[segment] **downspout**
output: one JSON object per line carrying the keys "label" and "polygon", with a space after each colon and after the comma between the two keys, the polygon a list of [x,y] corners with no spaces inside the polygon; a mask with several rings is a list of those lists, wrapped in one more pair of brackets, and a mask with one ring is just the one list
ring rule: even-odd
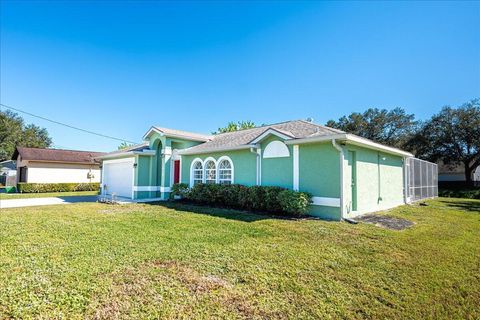
{"label": "downspout", "polygon": [[343,150],[337,143],[335,139],[332,139],[331,142],[332,142],[332,146],[338,151],[339,151],[339,155],[340,173],[340,207],[341,219],[344,219],[344,190],[343,186],[344,166],[343,161],[344,159]]}
{"label": "downspout", "polygon": [[260,185],[261,184],[260,179],[260,175],[261,175],[260,171],[261,169],[260,152],[258,152],[258,147],[254,148],[253,146],[251,149],[250,147],[250,152],[256,155],[256,185]]}

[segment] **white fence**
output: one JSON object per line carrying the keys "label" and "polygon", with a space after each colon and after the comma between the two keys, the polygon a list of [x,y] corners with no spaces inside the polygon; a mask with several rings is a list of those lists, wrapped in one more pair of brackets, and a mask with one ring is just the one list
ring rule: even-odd
{"label": "white fence", "polygon": [[428,198],[433,198],[438,196],[438,171],[437,164],[416,158],[407,158],[406,167],[406,175],[407,197],[409,201],[415,201]]}

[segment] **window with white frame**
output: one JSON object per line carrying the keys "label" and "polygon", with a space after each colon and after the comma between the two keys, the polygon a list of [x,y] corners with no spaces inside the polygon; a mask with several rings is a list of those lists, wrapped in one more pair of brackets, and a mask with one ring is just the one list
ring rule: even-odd
{"label": "window with white frame", "polygon": [[219,176],[219,184],[232,184],[232,165],[230,161],[226,159],[220,162],[218,166]]}
{"label": "window with white frame", "polygon": [[214,161],[210,160],[205,163],[205,183],[208,184],[212,184],[216,183],[216,165]]}
{"label": "window with white frame", "polygon": [[203,169],[202,162],[200,161],[198,161],[194,164],[193,169],[193,185],[204,182],[203,181]]}

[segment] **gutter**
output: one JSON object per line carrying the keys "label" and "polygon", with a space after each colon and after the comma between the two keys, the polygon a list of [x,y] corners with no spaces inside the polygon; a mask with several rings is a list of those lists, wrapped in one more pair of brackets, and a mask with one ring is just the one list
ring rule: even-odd
{"label": "gutter", "polygon": [[95,159],[103,160],[110,159],[120,158],[138,155],[151,156],[155,156],[155,150],[147,150],[145,151],[134,151],[122,152],[111,154],[106,155],[98,157],[95,157]]}
{"label": "gutter", "polygon": [[345,142],[354,145],[356,145],[391,154],[398,155],[405,157],[413,157],[413,154],[399,149],[383,145],[367,139],[355,135],[344,133],[332,135],[322,136],[317,136],[299,139],[294,139],[285,141],[286,144],[300,144],[318,142],[323,142],[333,140]]}
{"label": "gutter", "polygon": [[252,147],[250,148],[250,152],[256,155],[256,184],[257,186],[261,185],[261,163],[260,154],[260,150],[257,145],[256,147]]}
{"label": "gutter", "polygon": [[344,219],[344,190],[343,186],[344,166],[344,157],[343,148],[338,145],[335,139],[331,139],[332,146],[339,152],[340,175],[340,207],[341,219]]}
{"label": "gutter", "polygon": [[[187,149],[182,150],[177,153],[180,155],[193,155],[209,153],[220,152],[227,151],[242,150],[254,148],[257,148],[257,146],[252,144],[248,144],[246,145],[242,145],[233,147],[219,148],[213,148],[196,151],[189,148]],[[195,148],[196,147],[192,147],[190,148]]]}

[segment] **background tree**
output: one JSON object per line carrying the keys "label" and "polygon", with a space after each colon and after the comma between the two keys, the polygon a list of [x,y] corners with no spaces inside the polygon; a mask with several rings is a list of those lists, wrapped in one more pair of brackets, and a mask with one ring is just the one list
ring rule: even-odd
{"label": "background tree", "polygon": [[256,124],[253,122],[248,120],[246,121],[230,122],[224,127],[218,128],[217,131],[212,133],[213,134],[223,133],[236,131],[244,129],[255,128]]}
{"label": "background tree", "polygon": [[411,140],[409,144],[417,156],[433,162],[441,160],[448,165],[463,165],[465,172],[465,178],[468,185],[472,184],[472,173],[480,164],[480,99],[474,99],[457,108],[446,106],[437,114],[433,115],[431,119],[425,122],[417,133]]}
{"label": "background tree", "polygon": [[326,123],[327,126],[342,130],[363,137],[367,138],[380,143],[399,148],[405,148],[412,135],[414,135],[419,124],[415,119],[414,114],[407,114],[405,110],[397,107],[389,111],[385,109],[371,108],[362,113],[353,112],[348,116],[341,117],[338,121],[330,120]]}
{"label": "background tree", "polygon": [[16,146],[45,148],[51,146],[52,141],[48,134],[47,130],[32,124],[25,125],[24,120],[17,114],[8,110],[4,111],[0,111],[0,161],[6,160],[11,158]]}
{"label": "background tree", "polygon": [[123,150],[133,146],[133,144],[130,144],[124,141],[116,148],[119,150]]}

